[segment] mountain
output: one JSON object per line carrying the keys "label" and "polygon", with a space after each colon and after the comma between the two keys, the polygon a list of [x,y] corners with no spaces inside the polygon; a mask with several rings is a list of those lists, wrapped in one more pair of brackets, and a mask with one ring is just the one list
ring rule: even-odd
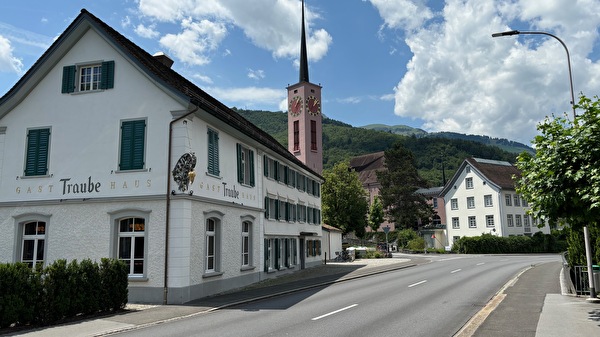
{"label": "mountain", "polygon": [[410,136],[414,135],[418,137],[434,137],[454,139],[460,139],[469,141],[473,141],[488,145],[496,146],[508,152],[519,154],[524,151],[532,153],[534,152],[533,148],[524,144],[506,139],[502,138],[493,138],[488,136],[480,135],[464,134],[453,132],[439,132],[429,133],[424,130],[403,125],[398,125],[390,126],[382,124],[369,124],[361,127],[368,129],[394,133],[395,134]]}
{"label": "mountain", "polygon": [[[395,142],[400,142],[414,153],[415,163],[420,175],[429,182],[431,186],[442,186],[445,178],[449,180],[466,157],[473,157],[506,161],[514,163],[516,159],[516,152],[509,152],[497,145],[493,145],[473,140],[478,138],[464,139],[460,137],[443,137],[406,126],[389,127],[381,130],[355,127],[345,123],[323,116],[323,161],[324,169],[330,168],[340,161],[346,161],[353,157],[365,154],[388,150]],[[287,114],[283,112],[259,111],[232,108],[246,119],[274,137],[278,141],[287,147]],[[404,130],[410,134],[399,134],[392,130]]]}

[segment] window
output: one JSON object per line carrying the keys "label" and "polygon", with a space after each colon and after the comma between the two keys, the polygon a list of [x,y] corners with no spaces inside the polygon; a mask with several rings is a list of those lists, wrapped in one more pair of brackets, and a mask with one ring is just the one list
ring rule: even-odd
{"label": "window", "polygon": [[439,215],[435,214],[432,219],[432,223],[434,226],[438,226],[442,224],[442,223],[441,219]]}
{"label": "window", "polygon": [[437,209],[438,207],[438,202],[437,197],[433,197],[432,200],[432,204],[434,209]]}
{"label": "window", "polygon": [[121,136],[120,153],[119,170],[123,171],[130,170],[137,170],[144,169],[145,161],[144,162],[145,149],[146,127],[146,119],[140,120],[130,120],[121,122]]}
{"label": "window", "polygon": [[207,170],[208,174],[215,176],[219,176],[220,172],[219,167],[219,147],[218,143],[219,139],[218,133],[214,130],[209,128],[207,133],[208,135],[208,151],[207,166]]}
{"label": "window", "polygon": [[264,239],[264,254],[265,258],[264,263],[264,271],[267,272],[274,269],[275,259],[274,240],[276,239]]}
{"label": "window", "polygon": [[61,93],[72,93],[76,91],[82,92],[108,89],[112,89],[114,86],[114,61],[108,61],[106,62],[78,66],[72,65],[63,67],[62,89]]}
{"label": "window", "polygon": [[219,272],[219,251],[220,247],[219,236],[218,220],[214,218],[208,218],[206,221],[206,251],[205,272],[209,273],[212,272]]}
{"label": "window", "polygon": [[523,207],[528,207],[528,203],[527,202],[525,199],[521,198],[521,202]]}
{"label": "window", "polygon": [[514,197],[514,206],[520,206],[520,196],[517,194],[515,194]]}
{"label": "window", "polygon": [[118,259],[124,261],[127,265],[130,276],[140,276],[144,274],[145,268],[145,218],[129,217],[128,218],[120,219],[118,226]]}
{"label": "window", "polygon": [[474,197],[467,197],[467,207],[468,209],[472,209],[475,208],[475,202]]}
{"label": "window", "polygon": [[524,227],[530,227],[530,219],[529,215],[523,215],[523,223]]}
{"label": "window", "polygon": [[522,227],[522,223],[521,216],[522,215],[519,214],[515,215],[515,223],[516,227]]}
{"label": "window", "polygon": [[467,177],[465,180],[466,189],[473,189],[473,178],[471,177]]}
{"label": "window", "polygon": [[486,227],[494,227],[494,216],[492,215],[486,215]]}
{"label": "window", "polygon": [[511,197],[511,195],[510,194],[506,194],[505,196],[506,206],[512,206]]}
{"label": "window", "polygon": [[300,147],[299,130],[299,121],[294,121],[293,124],[293,151],[300,151]]}
{"label": "window", "polygon": [[468,218],[469,228],[476,228],[477,226],[476,221],[476,217],[474,216],[469,216]]}
{"label": "window", "polygon": [[22,248],[20,261],[27,264],[32,268],[38,264],[43,264],[44,262],[45,238],[46,222],[40,221],[32,221],[22,224]]}
{"label": "window", "polygon": [[454,210],[458,210],[458,199],[454,198],[452,199],[451,200],[451,209]]}
{"label": "window", "polygon": [[510,227],[514,227],[513,219],[513,215],[511,214],[507,214],[507,226]]}
{"label": "window", "polygon": [[453,217],[452,220],[452,228],[454,229],[458,229],[460,228],[459,219],[458,217]]}
{"label": "window", "polygon": [[484,195],[484,203],[485,207],[491,207],[493,206],[492,195]]}
{"label": "window", "polygon": [[316,122],[317,121],[312,120],[310,121],[311,127],[311,150],[316,151],[317,149],[317,132],[316,127],[317,129]]}
{"label": "window", "polygon": [[465,168],[466,172],[466,173],[470,173],[471,171],[471,167],[467,165]]}
{"label": "window", "polygon": [[238,183],[251,186],[255,186],[254,167],[254,152],[251,150],[242,146],[241,144],[237,144],[236,148],[237,152],[237,163],[238,179]]}
{"label": "window", "polygon": [[242,221],[242,230],[241,234],[242,238],[242,254],[241,258],[243,267],[247,267],[252,265],[251,254],[251,221]]}
{"label": "window", "polygon": [[32,129],[28,130],[27,139],[27,145],[24,174],[26,176],[39,176],[48,174],[48,161],[50,138],[50,128],[43,128],[39,129]]}

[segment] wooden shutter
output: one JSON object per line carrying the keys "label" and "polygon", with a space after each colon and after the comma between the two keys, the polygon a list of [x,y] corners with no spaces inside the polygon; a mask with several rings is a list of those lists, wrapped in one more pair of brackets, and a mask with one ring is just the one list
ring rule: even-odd
{"label": "wooden shutter", "polygon": [[213,130],[209,129],[208,134],[208,173],[214,175],[218,176],[220,174],[219,165],[218,133]]}
{"label": "wooden shutter", "polygon": [[74,65],[70,65],[72,66],[67,66],[63,67],[62,89],[61,92],[64,93],[71,93],[75,91],[76,66]]}
{"label": "wooden shutter", "polygon": [[276,269],[280,269],[279,258],[280,260],[280,248],[279,250],[280,243],[280,239],[274,239],[275,243],[275,248],[274,246],[275,251],[275,255],[274,253],[275,259],[275,267]]}
{"label": "wooden shutter", "polygon": [[109,61],[105,62],[102,62],[101,69],[101,78],[100,89],[112,89],[114,86],[114,61]]}
{"label": "wooden shutter", "polygon": [[249,162],[250,168],[249,166],[250,178],[249,176],[250,180],[249,179],[250,186],[254,187],[255,185],[255,179],[254,160],[254,152],[251,150],[249,150]]}
{"label": "wooden shutter", "polygon": [[29,130],[27,138],[27,150],[26,157],[25,176],[29,176],[46,175],[48,171],[48,161],[49,145],[50,129],[36,129],[32,130]]}
{"label": "wooden shutter", "polygon": [[264,272],[268,272],[269,263],[269,259],[268,240],[270,239],[264,239]]}
{"label": "wooden shutter", "polygon": [[244,164],[242,159],[243,153],[242,154],[243,149],[241,145],[242,144],[236,144],[237,162],[237,179],[238,183],[243,184],[244,182]]}
{"label": "wooden shutter", "polygon": [[270,198],[266,197],[264,199],[265,216],[266,219],[269,219],[270,208],[269,207],[269,199]]}
{"label": "wooden shutter", "polygon": [[268,157],[265,155],[263,155],[263,166],[264,176],[267,177],[268,177],[269,172],[268,163]]}
{"label": "wooden shutter", "polygon": [[146,126],[145,120],[136,120],[134,121],[126,121],[122,122],[121,131],[121,148],[119,169],[122,170],[144,169],[144,154]]}

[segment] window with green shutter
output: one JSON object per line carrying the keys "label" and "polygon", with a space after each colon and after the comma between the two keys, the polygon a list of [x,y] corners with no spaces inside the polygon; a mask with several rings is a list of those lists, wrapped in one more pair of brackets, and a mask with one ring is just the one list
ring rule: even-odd
{"label": "window with green shutter", "polygon": [[144,169],[145,164],[144,157],[145,152],[146,120],[142,119],[143,120],[136,120],[122,121],[121,126],[121,138],[120,153],[119,170],[123,171],[128,170],[137,170]]}
{"label": "window with green shutter", "polygon": [[64,66],[63,71],[62,86],[61,93],[72,93],[76,91],[76,89],[80,92],[110,89],[114,88],[114,79],[115,61],[107,61],[101,63],[87,64],[75,66],[75,65]]}
{"label": "window with green shutter", "polygon": [[207,161],[208,165],[207,169],[208,173],[215,176],[219,176],[220,172],[219,167],[219,150],[218,139],[219,141],[218,133],[212,129],[208,129],[208,156]]}
{"label": "window with green shutter", "polygon": [[237,171],[238,183],[251,186],[253,187],[255,183],[254,174],[254,152],[240,144],[236,144],[237,162]]}
{"label": "window with green shutter", "polygon": [[44,128],[42,129],[29,129],[27,136],[27,146],[25,167],[24,174],[26,176],[33,176],[48,175],[48,160],[50,137],[50,128]]}

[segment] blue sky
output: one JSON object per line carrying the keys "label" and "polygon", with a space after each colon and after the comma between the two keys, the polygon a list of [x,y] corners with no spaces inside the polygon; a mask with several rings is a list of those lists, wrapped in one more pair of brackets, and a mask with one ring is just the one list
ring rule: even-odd
{"label": "blue sky", "polygon": [[[575,95],[581,92],[590,98],[600,93],[599,35],[600,15],[600,0],[457,0],[435,1],[413,0],[306,0],[306,10],[310,81],[322,85],[323,113],[329,117],[356,126],[377,123],[392,125],[404,124],[430,131],[450,131],[510,139],[529,144],[537,132],[536,125],[547,116],[571,111],[567,60],[564,48],[554,39],[538,35],[491,38],[491,33],[509,30],[542,31],[554,34],[565,42],[570,52]],[[150,53],[163,51],[175,60],[174,69],[228,106],[258,110],[281,111],[286,109],[286,87],[297,82],[300,29],[301,0],[75,0],[63,1],[21,0],[3,2],[0,6],[0,95],[4,95],[33,64],[81,11],[85,8]]]}

